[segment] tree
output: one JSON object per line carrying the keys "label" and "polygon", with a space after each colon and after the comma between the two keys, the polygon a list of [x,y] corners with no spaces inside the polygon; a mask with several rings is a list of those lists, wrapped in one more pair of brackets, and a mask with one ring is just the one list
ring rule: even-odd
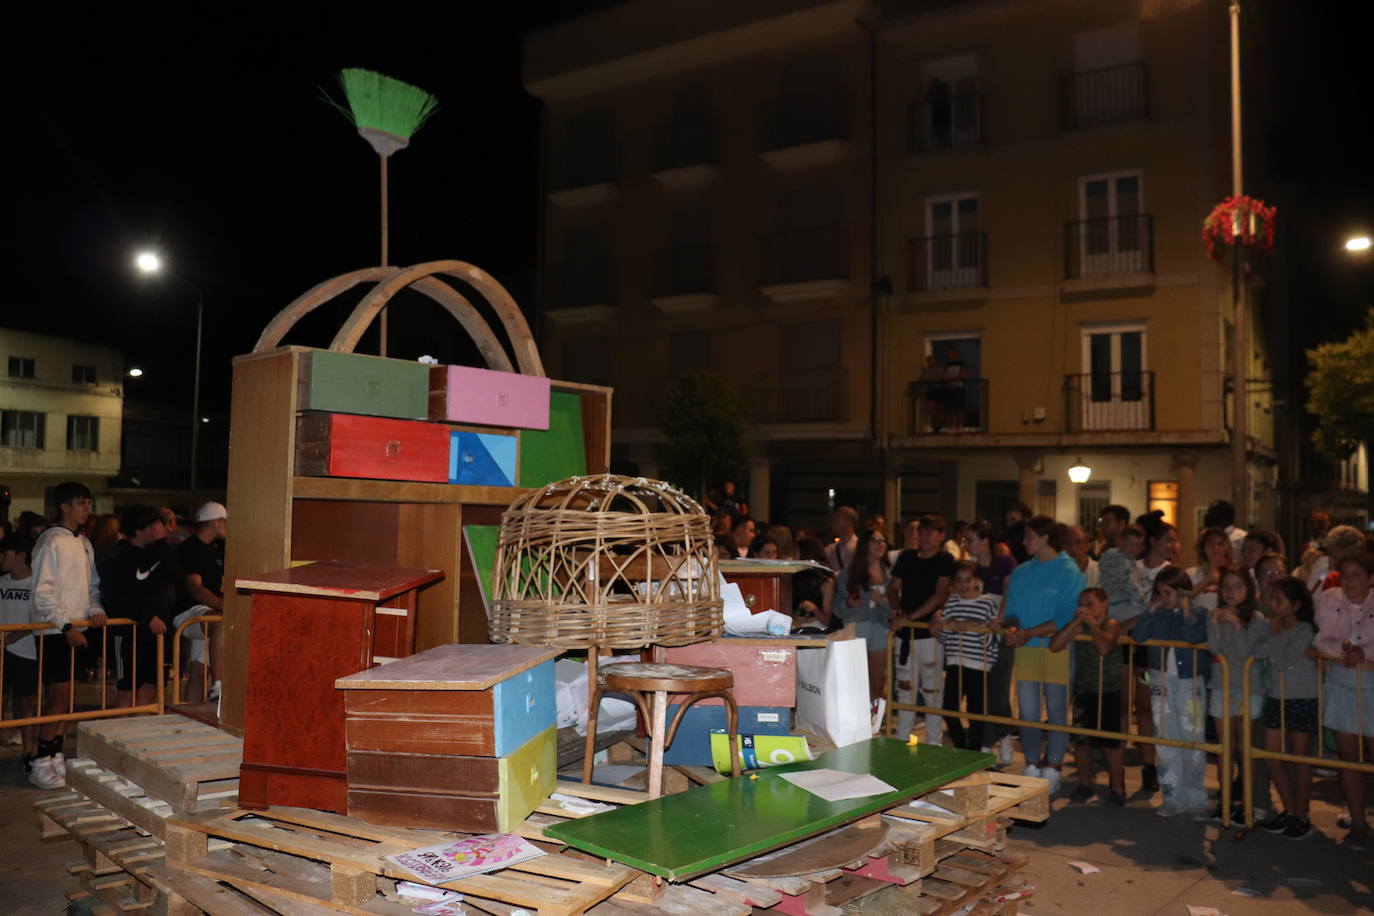
{"label": "tree", "polygon": [[714,375],[708,372],[692,371],[678,376],[670,385],[661,428],[667,441],[658,448],[663,477],[685,491],[703,495],[708,481],[721,481],[738,478],[746,463],[746,450],[743,440],[744,410],[739,398]]}
{"label": "tree", "polygon": [[1323,344],[1306,352],[1313,368],[1306,379],[1309,390],[1307,410],[1318,417],[1318,426],[1314,434],[1314,441],[1319,452],[1334,460],[1341,460],[1352,454],[1364,442],[1374,442],[1374,309],[1370,309],[1365,328],[1343,341]]}

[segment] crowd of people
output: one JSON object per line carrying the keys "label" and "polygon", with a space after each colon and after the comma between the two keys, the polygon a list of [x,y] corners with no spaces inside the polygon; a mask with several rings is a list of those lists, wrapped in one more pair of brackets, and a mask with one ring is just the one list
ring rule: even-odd
{"label": "crowd of people", "polygon": [[[823,633],[851,624],[867,642],[869,694],[877,705],[891,672],[898,703],[942,710],[923,714],[921,741],[953,745],[998,754],[999,766],[1013,765],[1015,733],[1024,759],[1022,774],[1046,778],[1055,792],[1061,788],[1070,733],[1015,726],[1011,720],[1083,727],[1103,734],[1074,735],[1075,803],[1096,798],[1094,755],[1100,753],[1108,776],[1103,805],[1125,805],[1124,733],[1211,744],[1230,734],[1232,772],[1216,776],[1233,784],[1231,811],[1209,802],[1205,784],[1207,754],[1195,748],[1138,742],[1141,793],[1162,796],[1156,813],[1243,823],[1239,773],[1245,717],[1258,747],[1300,755],[1320,753],[1323,729],[1333,737],[1339,760],[1374,760],[1374,607],[1374,538],[1319,511],[1311,519],[1310,539],[1290,555],[1277,532],[1237,528],[1232,504],[1220,499],[1209,506],[1195,544],[1196,566],[1184,567],[1179,532],[1158,509],[1136,517],[1123,505],[1107,505],[1091,527],[1066,525],[1017,503],[999,529],[986,520],[954,523],[932,513],[906,522],[894,544],[883,516],[864,519],[849,506],[834,510],[828,535],[755,521],[731,484],[711,502],[721,558],[811,559],[816,567],[795,578],[793,615]],[[1294,840],[1310,836],[1311,765],[1253,761],[1253,807],[1262,829]],[[1369,843],[1363,773],[1342,768],[1336,773],[1348,808],[1341,818],[1346,844],[1363,851]],[[896,717],[896,735],[908,736],[918,724],[915,713],[902,709]],[[958,711],[994,717],[965,720]]]}
{"label": "crowd of people", "polygon": [[[157,643],[164,642],[164,665],[170,661],[171,650],[165,639],[193,617],[223,612],[222,584],[227,512],[222,503],[208,502],[199,508],[192,523],[184,529],[171,509],[135,504],[118,515],[93,515],[91,491],[81,483],[69,482],[55,488],[56,515],[50,520],[33,513],[22,513],[16,526],[0,534],[0,624],[44,624],[45,629],[10,631],[5,634],[3,692],[15,719],[34,716],[41,690],[43,713],[65,712],[72,706],[75,681],[101,671],[101,658],[106,658],[116,677],[115,708],[153,703],[162,672],[157,662]],[[43,789],[65,786],[64,723],[50,722],[19,729],[23,748],[21,764],[31,783]],[[181,631],[189,642],[188,695],[217,697],[219,684],[214,679],[216,627],[208,635],[197,621]],[[104,628],[110,619],[132,619],[133,624]]]}

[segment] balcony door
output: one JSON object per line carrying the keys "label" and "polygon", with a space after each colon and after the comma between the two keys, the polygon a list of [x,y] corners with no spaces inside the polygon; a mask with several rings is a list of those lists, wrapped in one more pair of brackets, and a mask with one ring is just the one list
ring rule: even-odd
{"label": "balcony door", "polygon": [[[919,388],[923,404],[921,432],[975,432],[985,430],[985,424],[981,367],[981,338],[976,333],[959,333],[927,335],[925,343],[926,366],[922,369]],[[936,365],[929,365],[932,356]]]}
{"label": "balcony door", "polygon": [[979,201],[976,194],[963,193],[926,199],[926,288],[932,290],[964,288],[981,285],[982,253],[980,241],[979,214]]}
{"label": "balcony door", "polygon": [[923,149],[932,150],[971,145],[980,142],[976,63],[972,54],[955,57],[925,63],[922,68],[923,83],[920,128],[922,132]]}
{"label": "balcony door", "polygon": [[1084,276],[1145,272],[1147,268],[1147,241],[1143,218],[1143,180],[1140,173],[1134,171],[1080,178],[1079,184],[1080,230],[1078,237],[1080,260]]}
{"label": "balcony door", "polygon": [[1083,334],[1083,365],[1086,370],[1086,377],[1079,389],[1080,428],[1086,430],[1149,429],[1150,393],[1145,367],[1146,337],[1143,324],[1126,325],[1085,328]]}

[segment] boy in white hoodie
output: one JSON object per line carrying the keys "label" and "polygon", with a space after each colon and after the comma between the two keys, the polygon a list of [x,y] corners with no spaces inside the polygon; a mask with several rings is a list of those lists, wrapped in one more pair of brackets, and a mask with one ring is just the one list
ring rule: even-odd
{"label": "boy in white hoodie", "polygon": [[[88,620],[92,625],[103,626],[106,619],[101,603],[98,575],[90,542],[77,533],[91,514],[92,496],[88,488],[79,482],[67,482],[54,489],[54,500],[57,505],[56,523],[43,531],[36,543],[33,556],[33,601],[39,616],[54,627],[42,635],[41,666],[49,697],[45,712],[60,713],[68,710],[72,697],[71,652],[88,644],[82,629],[74,623]],[[64,723],[54,722],[40,726],[36,758],[29,773],[30,782],[41,789],[53,789],[65,787],[65,760],[62,752]]]}

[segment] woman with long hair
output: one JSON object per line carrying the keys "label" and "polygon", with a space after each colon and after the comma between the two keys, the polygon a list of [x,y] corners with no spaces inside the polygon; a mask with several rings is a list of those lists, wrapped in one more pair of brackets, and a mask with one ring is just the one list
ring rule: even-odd
{"label": "woman with long hair", "polygon": [[1222,571],[1233,566],[1230,539],[1224,529],[1216,527],[1205,527],[1198,535],[1194,549],[1199,560],[1198,565],[1191,567],[1187,570],[1194,584],[1193,595],[1194,603],[1209,610],[1218,606],[1218,596]]}
{"label": "woman with long hair", "polygon": [[[1217,734],[1221,736],[1223,718],[1230,717],[1231,741],[1234,748],[1235,786],[1239,787],[1245,745],[1242,716],[1252,720],[1252,737],[1260,732],[1256,720],[1261,716],[1263,696],[1259,665],[1251,663],[1249,677],[1249,706],[1244,706],[1245,661],[1256,655],[1257,649],[1269,636],[1269,628],[1264,614],[1260,613],[1253,579],[1246,569],[1238,567],[1222,567],[1216,606],[1209,611],[1207,621],[1207,641],[1209,651],[1226,659],[1225,675],[1221,664],[1213,667],[1209,685],[1209,714],[1214,721]],[[1244,822],[1243,805],[1233,791],[1233,810],[1229,814],[1231,822]],[[1259,795],[1260,780],[1256,780],[1258,805],[1267,817],[1268,799],[1267,779]],[[1226,824],[1228,815],[1218,805],[1213,818]],[[1232,779],[1231,772],[1222,772],[1220,756],[1218,762],[1218,780]]]}
{"label": "woman with long hair", "polygon": [[[1266,750],[1308,756],[1317,729],[1318,707],[1318,677],[1311,644],[1315,636],[1313,600],[1304,581],[1290,576],[1276,580],[1269,606],[1270,638],[1259,647],[1255,657],[1268,660],[1270,675],[1263,706],[1264,730],[1263,745]],[[1281,810],[1260,824],[1262,829],[1293,839],[1301,839],[1312,832],[1309,816],[1312,769],[1311,764],[1290,764],[1275,760],[1267,769],[1281,802]]]}
{"label": "woman with long hair", "polygon": [[866,528],[860,535],[858,546],[851,561],[839,574],[835,588],[836,595],[843,604],[843,618],[855,624],[855,635],[865,639],[867,645],[870,700],[875,700],[884,695],[888,636],[890,631],[891,611],[886,592],[890,577],[886,538],[879,528]]}

